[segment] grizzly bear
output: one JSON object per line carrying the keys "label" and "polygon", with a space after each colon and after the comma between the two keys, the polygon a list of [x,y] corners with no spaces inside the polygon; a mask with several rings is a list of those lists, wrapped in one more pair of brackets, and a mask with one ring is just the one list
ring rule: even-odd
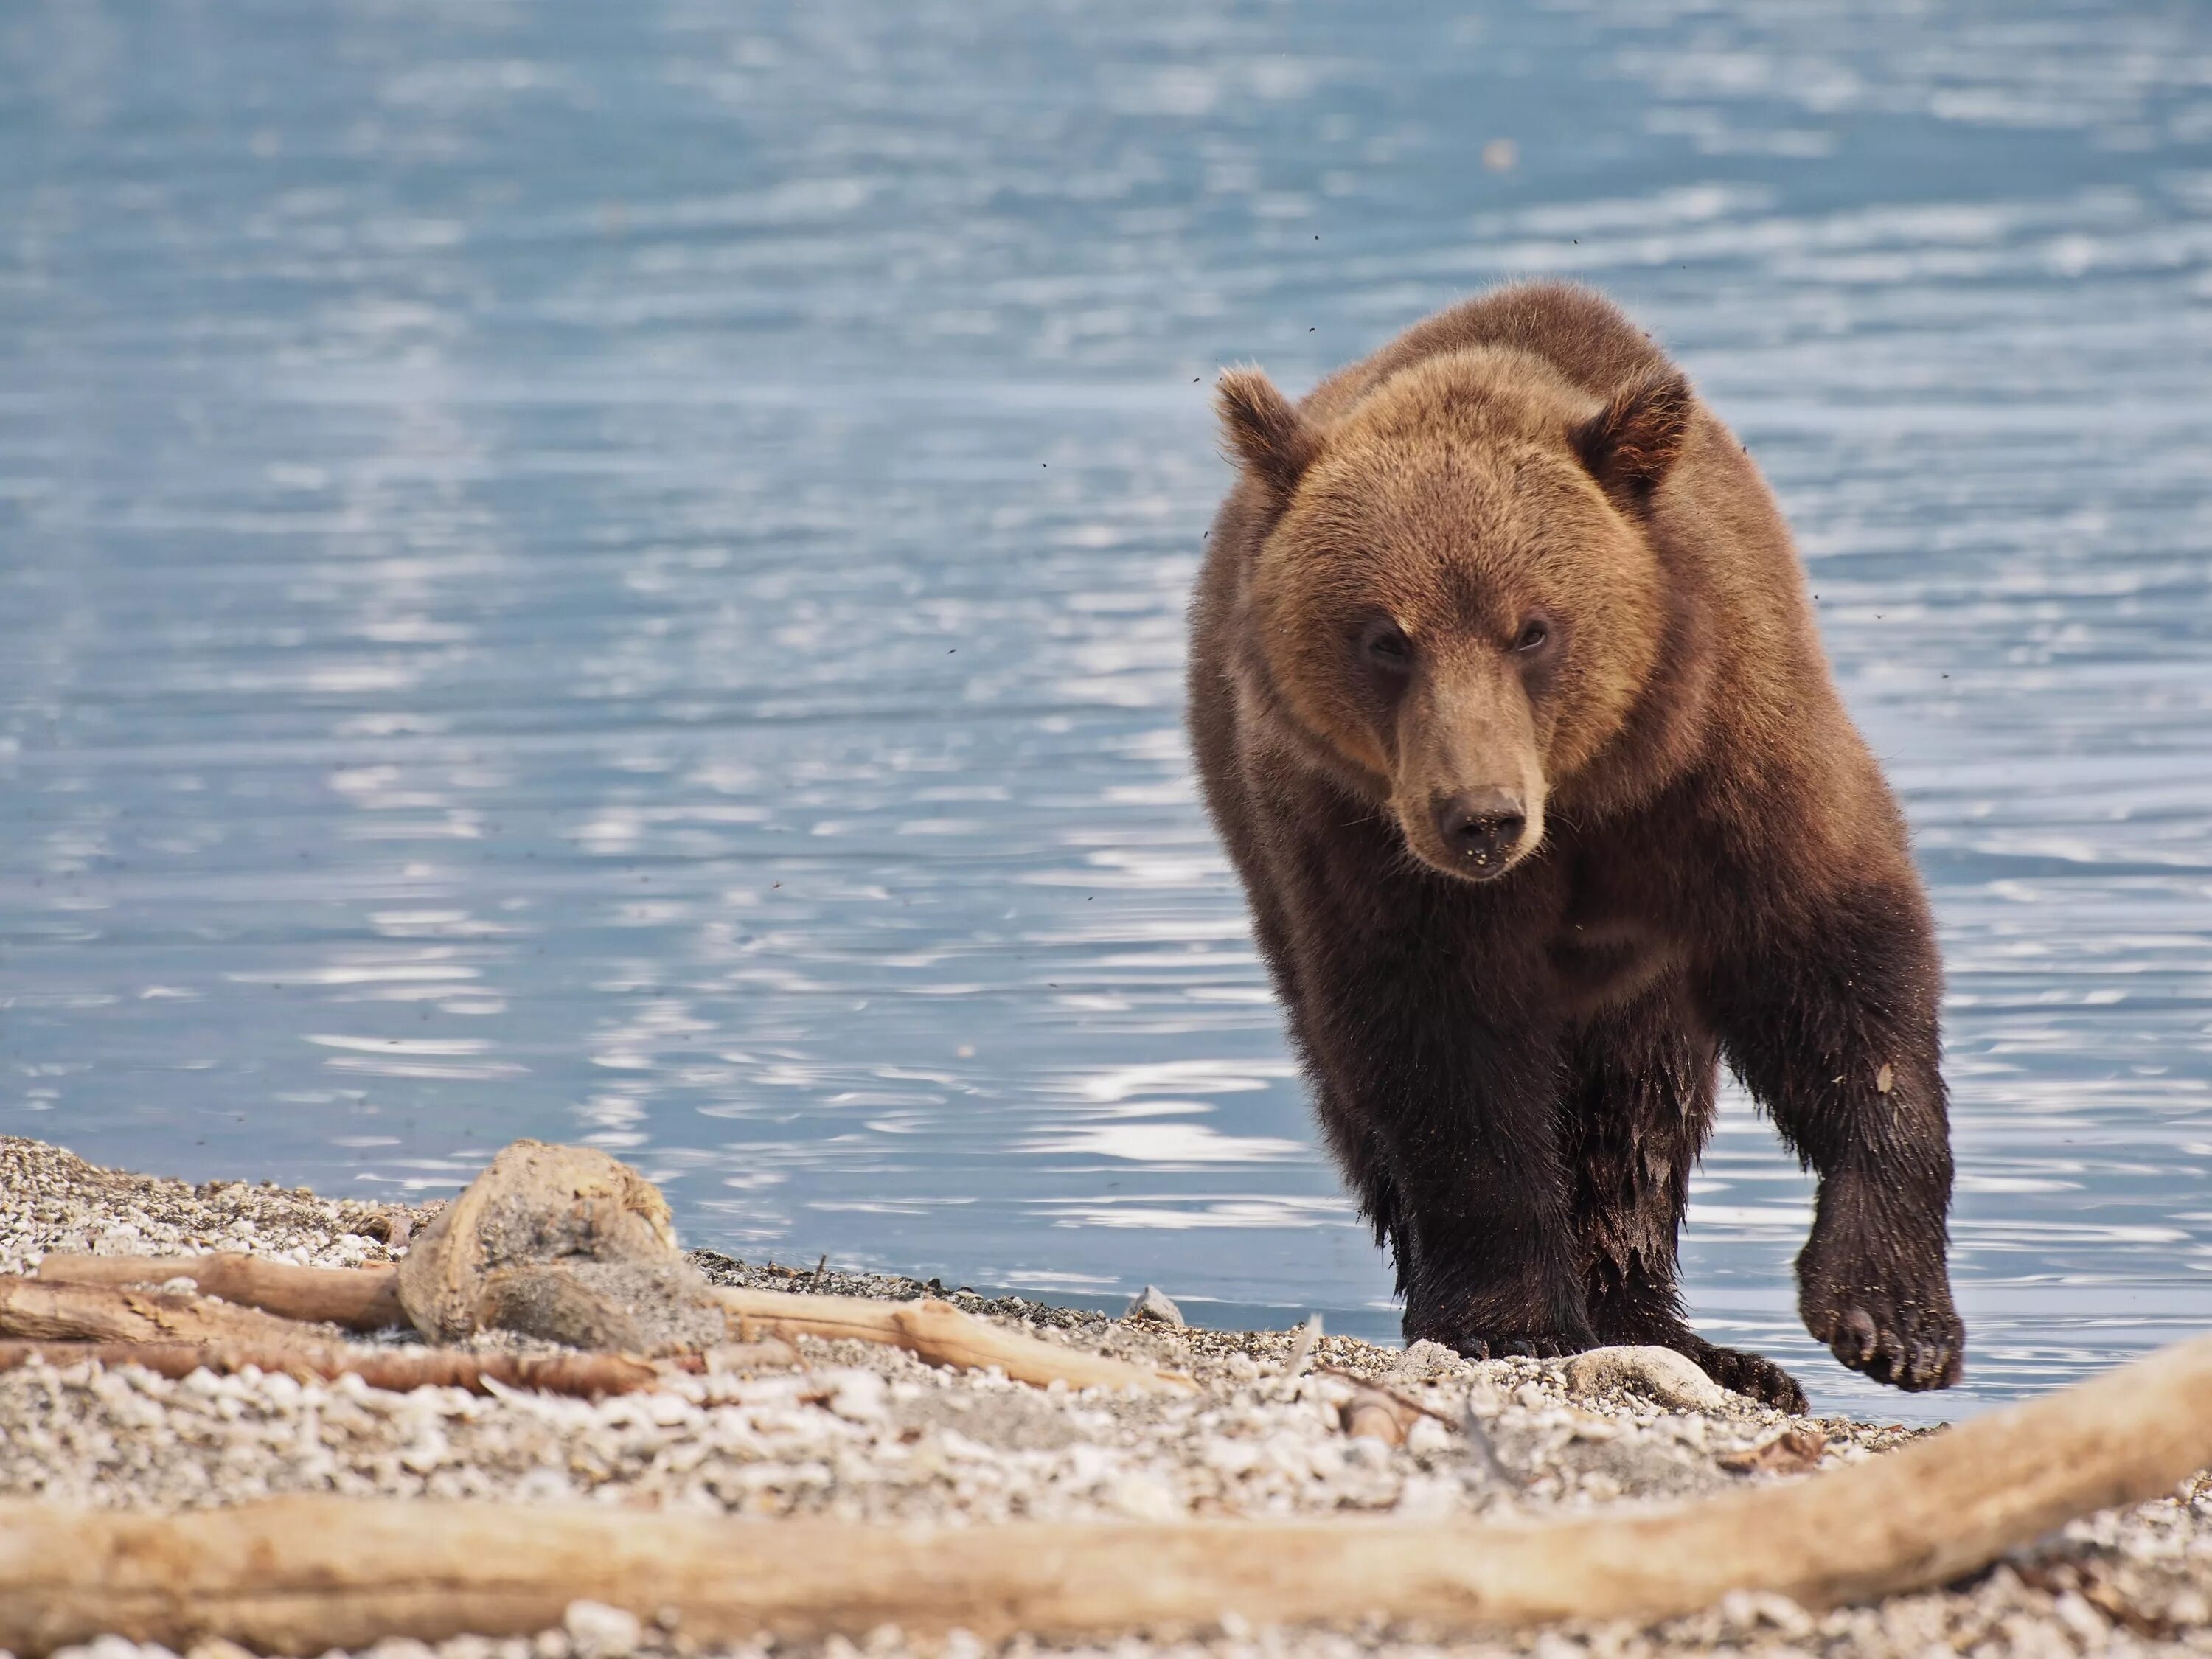
{"label": "grizzly bear", "polygon": [[1814,1222],[1796,1264],[1803,1322],[1843,1364],[1907,1390],[1956,1382],[1965,1346],[1945,1267],[1953,1165],[1939,1054],[1939,957],[1898,806],[1832,684],[1789,531],[1747,453],[1648,337],[1594,292],[1541,283],[1504,289],[1440,313],[1291,404],[1255,368],[1224,374],[1217,399],[1238,479],[1217,517],[1194,606],[1188,691],[1194,750],[1209,809],[1237,867],[1328,1141],[1396,1267],[1407,1340],[1431,1339],[1472,1357],[1565,1354],[1602,1343],[1662,1344],[1741,1393],[1802,1410],[1797,1382],[1766,1358],[1703,1340],[1683,1321],[1676,1254],[1690,1172],[1711,1131],[1723,1058],[1819,1180]]}

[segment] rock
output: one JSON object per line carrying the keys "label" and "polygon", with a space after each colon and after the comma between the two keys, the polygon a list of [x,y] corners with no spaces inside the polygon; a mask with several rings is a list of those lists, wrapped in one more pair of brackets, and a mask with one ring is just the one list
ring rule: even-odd
{"label": "rock", "polygon": [[1179,1328],[1186,1327],[1186,1321],[1175,1303],[1157,1286],[1147,1285],[1139,1295],[1132,1300],[1124,1316],[1127,1319],[1158,1322]]}
{"label": "rock", "polygon": [[1108,1492],[1109,1502],[1123,1515],[1138,1521],[1166,1522],[1183,1519],[1187,1513],[1186,1506],[1165,1477],[1146,1472],[1130,1472],[1115,1480]]}
{"label": "rock", "polygon": [[1620,1346],[1592,1349],[1567,1360],[1564,1375],[1569,1394],[1585,1397],[1616,1389],[1641,1394],[1664,1406],[1685,1410],[1710,1411],[1724,1405],[1729,1395],[1690,1359],[1673,1350],[1656,1346]]}
{"label": "rock", "polygon": [[639,1646],[642,1632],[641,1620],[629,1612],[599,1602],[580,1599],[568,1604],[562,1622],[578,1659],[628,1659]]}
{"label": "rock", "polygon": [[478,1328],[510,1330],[586,1348],[647,1354],[712,1349],[727,1342],[729,1322],[697,1270],[680,1255],[657,1261],[567,1261],[514,1265],[486,1275],[477,1312]]}
{"label": "rock", "polygon": [[1452,1446],[1454,1438],[1451,1428],[1438,1418],[1424,1413],[1415,1417],[1406,1429],[1405,1443],[1408,1449],[1419,1455],[1431,1455],[1442,1454]]}
{"label": "rock", "polygon": [[1455,1350],[1425,1338],[1411,1343],[1392,1368],[1392,1376],[1402,1381],[1425,1381],[1460,1372],[1468,1364]]}
{"label": "rock", "polygon": [[830,1412],[850,1422],[866,1425],[884,1422],[888,1419],[887,1385],[882,1377],[872,1372],[854,1370],[839,1374],[826,1404]]}
{"label": "rock", "polygon": [[488,1328],[510,1330],[582,1347],[648,1354],[714,1346],[726,1340],[727,1322],[702,1273],[678,1252],[666,1200],[638,1171],[596,1150],[520,1139],[501,1150],[473,1183],[416,1237],[397,1271],[399,1299],[416,1328],[433,1340],[456,1341]]}

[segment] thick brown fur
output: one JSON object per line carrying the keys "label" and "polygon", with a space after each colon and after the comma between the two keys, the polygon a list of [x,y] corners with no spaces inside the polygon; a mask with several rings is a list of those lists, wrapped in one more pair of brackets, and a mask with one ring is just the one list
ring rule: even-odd
{"label": "thick brown fur", "polygon": [[1550,283],[1504,289],[1434,316],[1291,405],[1256,369],[1225,374],[1218,399],[1239,480],[1217,518],[1194,606],[1189,692],[1194,749],[1209,806],[1239,872],[1329,1140],[1397,1267],[1407,1334],[1477,1354],[1567,1352],[1600,1342],[1662,1343],[1692,1356],[1721,1382],[1784,1406],[1802,1406],[1802,1390],[1768,1360],[1705,1342],[1683,1322],[1675,1257],[1690,1170],[1711,1129],[1717,1065],[1724,1058],[1820,1182],[1812,1236],[1797,1261],[1803,1319],[1843,1363],[1907,1389],[1955,1382],[1965,1347],[1945,1269],[1952,1164],[1938,1048],[1939,959],[1899,809],[1832,684],[1788,531],[1753,462],[1650,339],[1595,293]]}

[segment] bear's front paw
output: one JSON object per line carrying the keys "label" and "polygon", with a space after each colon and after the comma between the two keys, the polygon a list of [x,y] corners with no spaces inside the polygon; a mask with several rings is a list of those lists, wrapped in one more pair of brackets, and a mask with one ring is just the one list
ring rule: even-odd
{"label": "bear's front paw", "polygon": [[1455,1316],[1440,1316],[1410,1304],[1402,1327],[1407,1344],[1424,1340],[1435,1341],[1468,1358],[1480,1360],[1517,1356],[1543,1358],[1565,1358],[1599,1345],[1585,1320],[1568,1314],[1548,1317],[1523,1310],[1517,1316],[1492,1310],[1463,1310]]}
{"label": "bear's front paw", "polygon": [[1699,1336],[1677,1317],[1645,1316],[1641,1317],[1598,1319],[1599,1339],[1606,1344],[1648,1345],[1670,1348],[1695,1362],[1715,1383],[1759,1402],[1796,1415],[1808,1411],[1808,1401],[1798,1381],[1781,1366],[1755,1352],[1717,1346]]}
{"label": "bear's front paw", "polygon": [[1966,1342],[1964,1325],[1954,1309],[1938,1244],[1917,1253],[1898,1249],[1894,1239],[1884,1249],[1849,1249],[1818,1227],[1799,1261],[1801,1314],[1810,1334],[1827,1345],[1840,1364],[1908,1392],[1949,1388],[1961,1378]]}
{"label": "bear's front paw", "polygon": [[1801,1385],[1785,1369],[1756,1352],[1709,1345],[1691,1356],[1715,1382],[1761,1403],[1793,1414],[1805,1414],[1809,1409],[1808,1401]]}
{"label": "bear's front paw", "polygon": [[1544,1358],[1563,1358],[1596,1346],[1580,1285],[1532,1273],[1523,1276],[1449,1271],[1431,1261],[1409,1289],[1402,1324],[1406,1341],[1432,1340],[1474,1360],[1521,1356]]}

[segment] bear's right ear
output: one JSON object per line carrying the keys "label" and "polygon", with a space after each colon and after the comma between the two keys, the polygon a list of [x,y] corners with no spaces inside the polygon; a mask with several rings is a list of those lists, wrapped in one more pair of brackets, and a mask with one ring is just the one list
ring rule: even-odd
{"label": "bear's right ear", "polygon": [[1620,389],[1600,412],[1573,429],[1571,441],[1584,466],[1607,492],[1642,507],[1673,466],[1688,435],[1694,397],[1680,371],[1659,371]]}
{"label": "bear's right ear", "polygon": [[1256,368],[1226,370],[1216,386],[1216,400],[1230,448],[1249,473],[1258,480],[1279,504],[1287,501],[1320,450],[1318,439],[1313,429],[1262,372]]}

